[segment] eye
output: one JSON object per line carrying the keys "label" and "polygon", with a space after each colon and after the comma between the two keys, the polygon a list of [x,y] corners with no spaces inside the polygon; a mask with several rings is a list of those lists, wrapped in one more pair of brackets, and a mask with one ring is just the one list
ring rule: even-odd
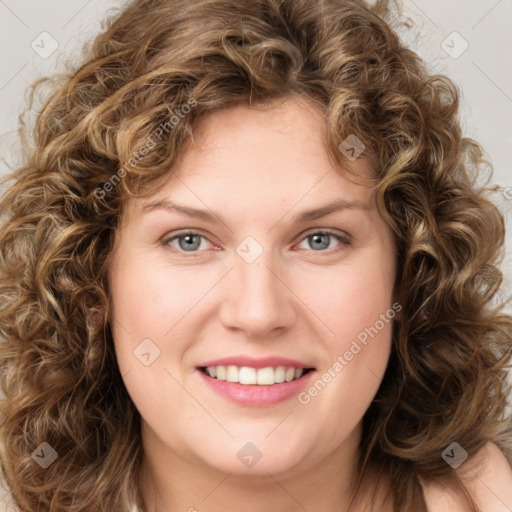
{"label": "eye", "polygon": [[308,242],[315,252],[332,252],[330,251],[325,251],[325,249],[329,249],[333,238],[337,239],[341,245],[347,246],[351,244],[351,241],[349,237],[330,230],[323,230],[311,232],[305,236],[302,240]]}
{"label": "eye", "polygon": [[[187,232],[183,232],[168,238],[166,238],[162,241],[162,245],[166,246],[171,245],[171,242],[177,241],[178,249],[183,252],[197,252],[197,250],[201,245],[201,240],[208,240],[205,236],[193,231],[189,231]],[[173,247],[177,248],[175,245]]]}
{"label": "eye", "polygon": [[[192,231],[186,231],[163,239],[161,243],[164,246],[172,246],[180,252],[197,253],[202,245],[202,241],[204,240],[211,244],[211,243],[205,236],[200,233]],[[324,249],[331,249],[331,240],[336,239],[343,246],[347,246],[351,244],[351,240],[349,236],[345,235],[329,230],[319,230],[311,232],[301,239],[302,242],[307,241],[315,252],[331,252]]]}

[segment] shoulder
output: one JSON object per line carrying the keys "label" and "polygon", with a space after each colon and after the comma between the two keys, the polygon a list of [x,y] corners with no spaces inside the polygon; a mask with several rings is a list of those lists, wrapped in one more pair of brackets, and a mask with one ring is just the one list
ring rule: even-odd
{"label": "shoulder", "polygon": [[[455,470],[460,477],[478,506],[482,512],[509,512],[512,508],[512,467],[503,453],[494,443],[489,442]],[[422,484],[429,512],[467,512],[467,507],[463,498],[452,485],[439,483],[431,484]]]}

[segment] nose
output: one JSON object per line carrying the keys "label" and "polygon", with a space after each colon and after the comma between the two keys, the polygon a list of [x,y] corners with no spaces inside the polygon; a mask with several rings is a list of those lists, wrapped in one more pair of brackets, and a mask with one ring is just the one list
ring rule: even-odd
{"label": "nose", "polygon": [[246,338],[262,340],[276,336],[292,326],[296,320],[297,311],[295,306],[298,300],[286,281],[285,275],[280,275],[265,251],[256,261],[249,263],[236,256],[233,270],[229,274],[224,284],[224,293],[220,315],[222,323],[226,329],[243,331]]}

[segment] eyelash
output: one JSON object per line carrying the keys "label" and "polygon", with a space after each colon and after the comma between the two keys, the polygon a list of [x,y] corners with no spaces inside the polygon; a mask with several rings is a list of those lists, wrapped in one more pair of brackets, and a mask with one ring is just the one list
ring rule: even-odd
{"label": "eyelash", "polygon": [[[342,250],[343,246],[350,246],[352,242],[350,238],[332,230],[326,229],[311,231],[306,232],[302,237],[299,242],[301,242],[314,235],[320,234],[321,235],[329,235],[336,238],[340,243],[341,248],[328,249],[317,251],[312,250],[313,252],[331,254]],[[161,245],[164,247],[169,247],[170,242],[189,235],[197,235],[209,241],[213,245],[214,245],[206,236],[199,232],[189,230],[165,237],[161,240]],[[188,253],[193,257],[204,251],[192,251]],[[187,252],[173,247],[175,249],[180,253],[187,254]]]}

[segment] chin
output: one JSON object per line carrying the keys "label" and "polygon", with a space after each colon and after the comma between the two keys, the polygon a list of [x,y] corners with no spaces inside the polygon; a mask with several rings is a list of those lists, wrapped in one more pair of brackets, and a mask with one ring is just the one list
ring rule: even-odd
{"label": "chin", "polygon": [[[268,473],[273,475],[297,472],[304,464],[303,456],[303,443],[296,445],[288,441],[285,445],[281,440],[276,444],[268,440],[251,442],[247,440],[249,436],[245,435],[243,441],[231,440],[226,444],[215,444],[219,452],[214,454],[215,450],[207,450],[211,455],[211,459],[203,461],[221,472],[242,476],[250,475],[268,477]],[[260,439],[269,433],[266,432]],[[302,449],[298,449],[300,445]]]}

